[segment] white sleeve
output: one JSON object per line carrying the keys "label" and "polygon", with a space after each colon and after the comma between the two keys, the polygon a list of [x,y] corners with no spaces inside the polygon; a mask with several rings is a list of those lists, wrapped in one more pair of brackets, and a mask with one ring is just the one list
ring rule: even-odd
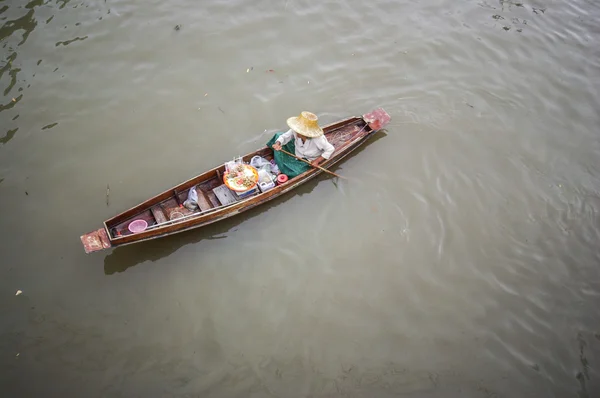
{"label": "white sleeve", "polygon": [[276,141],[280,143],[282,146],[288,143],[293,137],[293,132],[290,128],[288,131],[281,135],[280,135]]}
{"label": "white sleeve", "polygon": [[323,135],[323,136],[316,138],[315,144],[316,144],[318,148],[322,150],[324,152],[320,155],[325,159],[329,159],[335,150],[335,148],[332,144],[328,142],[327,138]]}

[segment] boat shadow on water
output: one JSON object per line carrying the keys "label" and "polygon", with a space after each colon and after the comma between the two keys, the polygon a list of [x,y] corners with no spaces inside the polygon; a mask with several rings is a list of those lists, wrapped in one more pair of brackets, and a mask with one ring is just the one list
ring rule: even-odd
{"label": "boat shadow on water", "polygon": [[[294,195],[302,195],[310,193],[317,185],[322,180],[335,178],[324,173],[285,194],[273,200],[249,210],[243,213],[197,229],[178,233],[173,235],[125,246],[117,247],[104,258],[104,273],[108,275],[123,272],[132,267],[147,261],[154,262],[170,255],[184,246],[206,240],[223,239],[227,238],[227,232],[251,218],[263,213],[287,200]],[[386,129],[381,129],[363,144],[330,169],[334,171],[347,160],[359,154],[369,146],[387,135]]]}

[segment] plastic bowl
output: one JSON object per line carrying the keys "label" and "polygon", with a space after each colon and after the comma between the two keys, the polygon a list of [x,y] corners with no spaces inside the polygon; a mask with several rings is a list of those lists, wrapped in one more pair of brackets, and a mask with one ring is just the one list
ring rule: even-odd
{"label": "plastic bowl", "polygon": [[185,217],[184,216],[184,214],[180,212],[176,211],[175,211],[170,214],[170,220],[173,220],[177,219]]}
{"label": "plastic bowl", "polygon": [[139,219],[131,222],[128,227],[129,231],[133,233],[138,233],[144,231],[147,227],[148,225],[146,221],[141,219]]}

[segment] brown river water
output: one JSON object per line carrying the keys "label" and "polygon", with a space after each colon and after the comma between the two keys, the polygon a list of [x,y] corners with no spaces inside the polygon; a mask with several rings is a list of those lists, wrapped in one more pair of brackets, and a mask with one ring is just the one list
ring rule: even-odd
{"label": "brown river water", "polygon": [[[0,0],[0,396],[9,397],[600,397],[600,2],[592,0],[552,1],[536,0],[318,1],[300,0],[138,1]],[[322,175],[274,201],[214,225],[161,239],[86,255],[78,236],[101,226],[102,221],[190,177],[262,146],[276,132],[286,128],[285,119],[307,109],[316,113],[322,124],[367,112],[381,106],[393,117],[388,127],[333,169],[348,180]]]}

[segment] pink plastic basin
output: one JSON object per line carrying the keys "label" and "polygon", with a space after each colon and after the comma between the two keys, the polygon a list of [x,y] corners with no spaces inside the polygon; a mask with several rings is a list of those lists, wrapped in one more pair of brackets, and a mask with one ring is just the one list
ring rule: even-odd
{"label": "pink plastic basin", "polygon": [[132,233],[138,233],[144,231],[147,227],[148,225],[146,221],[141,219],[140,219],[132,221],[129,225],[128,228]]}

